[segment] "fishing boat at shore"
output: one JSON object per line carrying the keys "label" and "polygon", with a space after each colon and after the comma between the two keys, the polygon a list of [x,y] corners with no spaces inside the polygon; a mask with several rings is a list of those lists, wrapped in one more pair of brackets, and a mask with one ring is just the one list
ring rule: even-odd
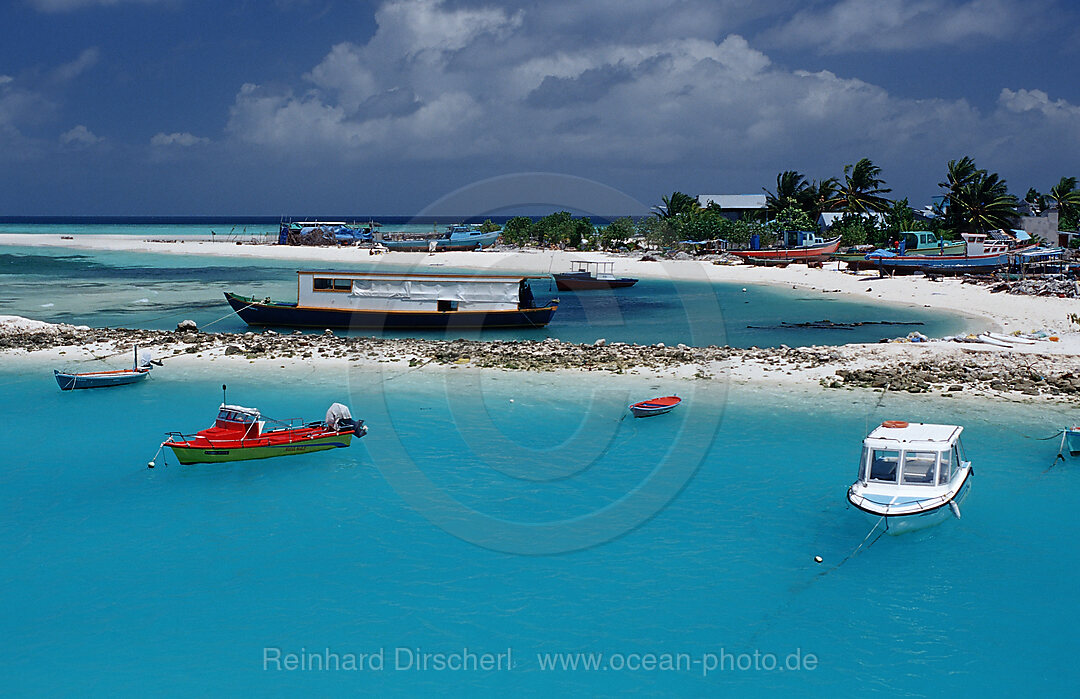
{"label": "fishing boat at shore", "polygon": [[650,399],[631,404],[629,408],[634,417],[639,418],[664,414],[671,411],[680,404],[682,399],[676,396],[667,396]]}
{"label": "fishing boat at shore", "polygon": [[134,361],[131,369],[112,370],[95,372],[77,373],[62,372],[54,369],[54,377],[62,391],[119,386],[140,382],[149,377],[152,366],[149,353],[139,356],[138,346],[134,348]]}
{"label": "fishing boat at shore", "polygon": [[466,224],[451,224],[444,233],[435,235],[401,234],[399,238],[387,233],[379,236],[379,242],[391,251],[416,251],[427,252],[450,251],[467,251],[487,248],[493,246],[501,233],[501,229],[485,232],[474,226]]}
{"label": "fishing boat at shore", "polygon": [[377,329],[398,330],[512,328],[542,328],[550,322],[559,304],[557,297],[541,307],[536,305],[529,282],[534,279],[551,279],[548,275],[487,275],[298,271],[298,292],[296,302],[275,301],[225,293],[226,300],[247,325],[310,328]]}
{"label": "fishing boat at shore", "polygon": [[[966,244],[963,240],[959,241],[946,241],[930,231],[911,231],[903,233],[901,239],[903,253],[932,256],[951,255],[963,255],[966,250]],[[860,270],[877,269],[877,262],[867,258],[867,253],[873,252],[873,246],[863,246],[861,250],[856,248],[849,248],[848,251],[833,253],[830,259],[846,264],[851,270]]]}
{"label": "fishing boat at shore", "polygon": [[917,272],[946,275],[991,273],[1009,265],[1010,252],[1006,243],[988,242],[985,234],[963,233],[965,248],[964,254],[953,255],[899,254],[885,250],[876,250],[866,255],[865,259],[871,263],[871,268],[880,270],[883,274],[909,274]]}
{"label": "fishing boat at shore", "polygon": [[762,265],[784,265],[792,263],[802,263],[824,261],[839,250],[840,236],[825,241],[818,233],[803,231],[788,231],[785,236],[785,246],[770,248],[757,248],[752,245],[750,249],[728,250],[730,254],[739,258],[746,263]]}
{"label": "fishing boat at shore", "polygon": [[368,430],[362,420],[353,420],[346,405],[335,403],[330,406],[323,421],[304,423],[298,419],[276,420],[262,416],[258,409],[223,403],[220,407],[214,426],[188,436],[178,432],[170,433],[160,447],[171,449],[181,464],[230,462],[302,454],[350,446],[353,437],[362,438]]}
{"label": "fishing boat at shore", "polygon": [[864,439],[857,480],[849,487],[847,501],[879,522],[884,517],[887,532],[894,534],[934,525],[950,516],[961,517],[959,506],[969,491],[972,472],[971,463],[965,457],[960,439],[963,428],[955,425],[912,423],[901,421],[885,421]]}
{"label": "fishing boat at shore", "polygon": [[631,287],[639,281],[635,278],[623,277],[615,277],[613,269],[614,262],[579,261],[571,261],[572,268],[570,272],[559,273],[553,274],[558,290],[563,291],[574,291],[621,288]]}

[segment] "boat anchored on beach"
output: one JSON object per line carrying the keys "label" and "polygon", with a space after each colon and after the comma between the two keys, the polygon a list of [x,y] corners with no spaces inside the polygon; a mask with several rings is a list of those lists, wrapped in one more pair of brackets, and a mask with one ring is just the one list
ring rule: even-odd
{"label": "boat anchored on beach", "polygon": [[298,271],[298,301],[284,302],[258,299],[227,292],[225,297],[234,310],[248,325],[289,327],[404,330],[433,329],[542,328],[549,323],[558,306],[558,298],[537,307],[528,281],[535,279],[551,279],[546,275],[476,275]]}
{"label": "boat anchored on beach", "polygon": [[965,459],[960,439],[962,426],[885,421],[864,439],[858,478],[849,488],[847,498],[852,505],[871,516],[877,522],[884,518],[887,532],[894,534],[934,525],[951,515],[960,518],[960,505],[969,490],[972,473],[971,463]]}
{"label": "boat anchored on beach", "polygon": [[298,419],[276,420],[262,416],[258,409],[223,403],[220,407],[214,426],[191,435],[171,432],[161,446],[171,449],[181,464],[216,463],[258,459],[300,454],[350,446],[352,437],[361,438],[368,432],[362,420],[353,420],[347,407],[339,403],[332,403],[323,422],[304,423]]}
{"label": "boat anchored on beach", "polygon": [[570,272],[553,274],[558,290],[563,291],[574,291],[621,288],[631,287],[639,281],[635,278],[623,277],[615,277],[613,270],[614,262],[595,262],[578,260],[571,262],[572,268]]}
{"label": "boat anchored on beach", "polygon": [[152,366],[152,358],[148,352],[140,356],[137,345],[134,350],[134,362],[131,369],[114,370],[82,373],[71,373],[54,370],[54,377],[62,391],[82,389],[110,387],[130,384],[142,381],[149,377]]}
{"label": "boat anchored on beach", "polygon": [[399,238],[391,234],[383,234],[379,239],[380,243],[391,251],[419,251],[423,252],[466,251],[488,248],[494,245],[501,233],[501,229],[485,232],[474,226],[466,224],[451,224],[444,233],[432,235],[400,234]]}
{"label": "boat anchored on beach", "polygon": [[765,249],[753,248],[727,251],[731,254],[750,264],[767,265],[784,265],[792,263],[804,263],[828,260],[832,254],[838,251],[840,244],[840,236],[825,241],[818,233],[803,231],[788,231],[785,235],[785,246]]}

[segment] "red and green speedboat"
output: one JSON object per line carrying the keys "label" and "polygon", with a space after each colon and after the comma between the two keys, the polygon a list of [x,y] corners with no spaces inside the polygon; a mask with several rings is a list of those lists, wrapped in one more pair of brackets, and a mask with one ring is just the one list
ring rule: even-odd
{"label": "red and green speedboat", "polygon": [[307,423],[296,420],[280,421],[262,417],[258,409],[222,403],[214,426],[191,435],[172,432],[161,446],[171,448],[180,464],[216,463],[267,458],[307,453],[349,446],[353,437],[362,438],[368,431],[362,420],[353,420],[347,407],[338,403],[331,405],[324,421]]}

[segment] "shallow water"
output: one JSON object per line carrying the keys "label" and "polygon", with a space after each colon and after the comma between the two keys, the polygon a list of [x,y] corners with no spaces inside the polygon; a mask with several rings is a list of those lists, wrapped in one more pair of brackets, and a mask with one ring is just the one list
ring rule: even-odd
{"label": "shallow water", "polygon": [[[986,327],[988,322],[920,308],[862,303],[833,294],[783,288],[655,279],[644,279],[631,288],[584,293],[558,292],[552,281],[533,281],[533,290],[539,302],[559,295],[561,304],[551,324],[543,329],[476,331],[455,331],[450,337],[501,339],[540,339],[552,337],[572,342],[592,342],[601,337],[613,342],[748,346],[842,344],[900,337],[916,330],[933,338]],[[236,332],[248,329],[224,301],[223,291],[284,300],[296,299],[296,261],[244,260],[206,256],[74,250],[1,246],[0,251],[0,305],[5,313],[50,321],[89,325],[173,329],[179,321],[191,318],[205,329]],[[871,324],[840,329],[782,327],[782,323],[811,323],[824,320],[840,323],[890,322],[896,325]],[[407,336],[443,338],[446,332],[414,331]],[[364,270],[363,262],[348,266],[349,270]]]}
{"label": "shallow water", "polygon": [[[640,378],[441,371],[324,370],[158,369],[148,383],[118,389],[60,393],[45,365],[17,369],[0,366],[0,415],[11,436],[0,475],[0,554],[7,563],[0,587],[7,608],[0,650],[7,691],[18,694],[130,693],[307,694],[353,691],[401,694],[570,693],[579,695],[705,693],[890,694],[1071,694],[1079,610],[1067,598],[1080,566],[1069,523],[1080,488],[1080,460],[1050,467],[1058,444],[1041,440],[1071,416],[1061,408],[843,391],[756,389],[713,382],[657,382]],[[843,498],[867,428],[892,418],[959,423],[977,475],[961,518],[920,533],[880,539],[845,562],[871,527]],[[351,449],[221,466],[146,466],[165,430],[202,428],[211,422],[225,380],[230,402],[252,405],[277,418],[318,416],[337,399],[369,422],[370,434]],[[719,669],[706,674],[701,662],[682,670],[542,671],[537,654],[559,652],[621,654],[686,653],[688,661],[755,653],[817,658],[799,671]],[[266,647],[292,652],[376,653],[384,648],[385,667],[353,672],[263,670]],[[513,651],[509,671],[394,670],[395,648],[452,654],[466,647],[475,653]],[[685,403],[667,416],[638,420],[624,416],[629,401],[674,391]]]}

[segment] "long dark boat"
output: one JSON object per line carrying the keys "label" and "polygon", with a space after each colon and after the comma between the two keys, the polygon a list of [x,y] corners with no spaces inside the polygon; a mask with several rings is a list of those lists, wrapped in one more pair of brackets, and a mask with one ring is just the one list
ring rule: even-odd
{"label": "long dark boat", "polygon": [[967,252],[961,255],[896,255],[888,251],[879,250],[866,255],[866,260],[883,273],[894,274],[908,274],[919,272],[944,275],[975,274],[991,273],[1009,265],[1010,252],[1005,244],[994,242],[988,242],[984,234],[963,233]]}
{"label": "long dark boat", "polygon": [[798,262],[804,263],[809,262],[823,261],[829,259],[830,255],[838,251],[840,244],[840,236],[823,241],[816,234],[799,231],[798,236],[789,241],[797,244],[781,247],[758,249],[731,250],[727,251],[747,263],[763,265],[780,265]]}
{"label": "long dark boat", "polygon": [[536,306],[529,284],[530,279],[551,279],[546,275],[469,275],[299,271],[297,301],[289,302],[253,298],[226,292],[225,298],[234,310],[248,325],[309,328],[381,329],[394,330],[434,329],[540,328],[549,323],[559,304],[555,298],[543,306]]}
{"label": "long dark boat", "polygon": [[574,291],[621,288],[631,287],[638,282],[638,278],[620,277],[615,277],[613,272],[614,262],[571,261],[572,268],[570,272],[553,274],[559,291]]}

